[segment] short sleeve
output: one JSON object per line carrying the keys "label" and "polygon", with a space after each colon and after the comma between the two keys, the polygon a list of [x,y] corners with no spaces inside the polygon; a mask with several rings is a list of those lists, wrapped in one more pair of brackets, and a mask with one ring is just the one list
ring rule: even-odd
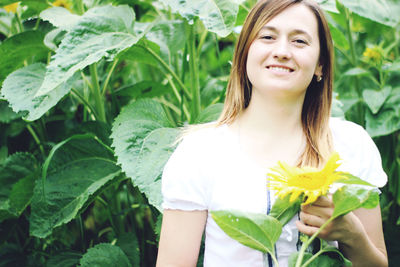
{"label": "short sleeve", "polygon": [[364,129],[360,126],[360,135],[359,137],[362,144],[359,151],[360,155],[360,160],[363,166],[359,171],[357,176],[374,185],[378,187],[383,187],[387,182],[387,176],[383,169],[381,157],[378,149],[372,139]]}
{"label": "short sleeve", "polygon": [[352,122],[346,121],[337,118],[333,118],[330,123],[333,137],[334,149],[338,152],[342,159],[343,163],[339,170],[348,172],[372,184],[377,187],[383,187],[387,182],[387,176],[383,169],[380,153],[374,142],[364,128]]}
{"label": "short sleeve", "polygon": [[207,210],[206,185],[206,178],[201,167],[201,161],[204,156],[199,147],[200,143],[190,136],[181,142],[171,156],[164,168],[162,180],[163,209],[194,210]]}

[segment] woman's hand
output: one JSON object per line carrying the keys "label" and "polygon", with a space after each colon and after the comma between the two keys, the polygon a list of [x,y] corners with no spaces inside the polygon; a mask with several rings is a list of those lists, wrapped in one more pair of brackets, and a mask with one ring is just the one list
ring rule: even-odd
{"label": "woman's hand", "polygon": [[[339,242],[339,248],[345,256],[352,262],[354,267],[361,266],[366,267],[388,266],[387,254],[383,235],[380,209],[379,205],[372,209],[365,209],[361,208],[348,213],[333,220],[319,233],[318,237],[327,240],[334,240]],[[305,205],[301,207],[300,217],[301,221],[297,221],[296,224],[299,231],[310,236],[317,232],[322,225],[333,215],[334,207],[331,196],[326,197],[319,197],[317,201],[309,205]]]}
{"label": "woman's hand", "polygon": [[[310,236],[317,232],[322,225],[332,216],[334,209],[334,205],[331,196],[321,196],[313,203],[309,205],[303,205],[301,208],[300,217],[301,221],[296,222],[299,231]],[[362,234],[363,226],[359,219],[351,212],[343,216],[340,216],[328,224],[320,233],[317,237],[330,241],[335,240],[345,244]]]}

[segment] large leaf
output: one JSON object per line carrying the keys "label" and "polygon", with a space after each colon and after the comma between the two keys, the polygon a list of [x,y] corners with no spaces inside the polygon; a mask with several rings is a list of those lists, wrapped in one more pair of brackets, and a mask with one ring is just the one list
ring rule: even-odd
{"label": "large leaf", "polygon": [[17,153],[7,158],[4,163],[0,165],[0,222],[11,217],[18,217],[25,209],[29,204],[32,197],[34,184],[38,174],[38,165],[36,160],[31,154],[25,153]]}
{"label": "large leaf", "polygon": [[214,121],[218,119],[223,109],[223,105],[222,103],[218,103],[209,106],[203,110],[201,112],[197,118],[196,119],[196,123],[203,123],[210,122]]}
{"label": "large leaf", "polygon": [[265,253],[274,254],[276,241],[278,240],[282,230],[282,225],[278,220],[271,216],[263,214],[249,213],[245,213],[237,211],[212,211],[211,214],[213,218],[220,228],[229,236],[242,244]]}
{"label": "large leaf", "polygon": [[366,129],[372,137],[387,135],[399,130],[400,128],[400,87],[398,87],[393,89],[390,95],[382,106],[377,114],[373,114],[367,109],[365,120],[366,118]]}
{"label": "large leaf", "polygon": [[127,256],[132,266],[140,266],[140,253],[138,239],[136,235],[133,230],[133,232],[125,233],[119,235],[118,238],[116,245],[120,247],[122,250]]}
{"label": "large leaf", "polygon": [[294,216],[296,214],[299,212],[301,203],[301,198],[298,198],[296,201],[292,202],[289,201],[290,197],[290,195],[288,195],[282,199],[280,197],[276,198],[269,215],[275,218],[280,221],[282,225],[286,225]]}
{"label": "large leaf", "polygon": [[9,106],[10,105],[6,102],[8,101],[2,100],[0,98],[0,123],[8,123],[13,120],[21,117],[21,115],[14,112],[13,111]]}
{"label": "large leaf", "polygon": [[43,95],[53,90],[69,79],[76,71],[81,70],[87,66],[97,62],[104,57],[111,60],[117,54],[136,43],[141,38],[134,33],[133,28],[135,17],[133,10],[127,6],[108,6],[96,7],[87,11],[65,36],[47,68],[46,76],[42,85],[36,95]]}
{"label": "large leaf", "polygon": [[185,47],[186,39],[185,29],[183,21],[160,21],[151,28],[151,30],[146,34],[146,38],[152,42],[156,43],[160,48],[164,59],[170,62],[172,57],[180,50],[181,50]]}
{"label": "large leaf", "polygon": [[10,74],[4,82],[1,93],[9,101],[10,105],[15,112],[23,112],[24,115],[24,119],[31,121],[38,119],[45,113],[58,103],[60,99],[70,91],[73,81],[76,79],[72,76],[69,80],[45,94],[46,95],[36,96],[36,95],[43,81],[47,67],[41,63],[36,63],[18,70],[17,70]]}
{"label": "large leaf", "polygon": [[199,17],[205,26],[209,31],[217,33],[220,37],[226,37],[232,30],[235,24],[238,11],[238,1],[226,0],[165,0],[164,2],[168,4],[174,12],[178,13],[192,23],[195,17]]}
{"label": "large leaf", "polygon": [[68,31],[69,30],[78,23],[81,17],[77,15],[71,13],[66,9],[62,7],[52,7],[50,8],[45,10],[40,13],[40,17],[44,20],[48,21],[56,27],[60,28],[60,29]]}
{"label": "large leaf", "polygon": [[353,12],[361,16],[369,19],[389,26],[394,27],[400,22],[400,18],[398,15],[399,8],[397,4],[393,1],[383,0],[339,0],[343,5]]}
{"label": "large leaf", "polygon": [[44,33],[37,31],[27,31],[15,35],[7,39],[0,44],[0,85],[7,75],[17,69],[23,66],[25,60],[32,60],[33,57],[38,60],[46,57],[49,50],[43,43]]}
{"label": "large leaf", "polygon": [[346,185],[336,191],[333,196],[333,201],[335,205],[334,211],[332,215],[333,218],[346,214],[351,211],[359,208],[363,208],[370,209],[376,207],[379,203],[379,193],[371,187],[365,187],[350,185],[350,186]]}
{"label": "large leaf", "polygon": [[113,160],[112,154],[107,147],[91,134],[84,135],[76,135],[60,143],[54,147],[44,165],[42,180],[38,181],[35,187],[31,206],[30,231],[32,235],[39,237],[46,237],[51,233],[53,228],[68,222],[81,212],[89,200],[94,194],[98,194],[100,189],[120,174],[120,170]]}
{"label": "large leaf", "polygon": [[392,89],[390,86],[386,86],[379,91],[378,91],[370,89],[364,89],[362,93],[364,101],[365,101],[373,114],[376,114],[382,106],[390,94]]}
{"label": "large leaf", "polygon": [[178,129],[173,129],[161,105],[157,101],[146,99],[141,99],[123,108],[121,112],[114,122],[112,132],[113,145],[118,161],[126,175],[132,178],[133,183],[146,195],[150,203],[161,210],[161,205],[160,176],[164,165],[174,149],[173,144],[178,134]]}
{"label": "large leaf", "polygon": [[107,243],[101,243],[88,250],[83,256],[80,261],[80,267],[108,267],[113,266],[124,267],[128,267],[133,266],[129,262],[128,258],[122,250],[117,246],[112,245]]}

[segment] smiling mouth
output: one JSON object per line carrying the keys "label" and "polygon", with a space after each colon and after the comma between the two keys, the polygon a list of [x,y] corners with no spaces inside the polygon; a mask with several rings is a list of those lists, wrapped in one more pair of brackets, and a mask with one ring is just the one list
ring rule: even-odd
{"label": "smiling mouth", "polygon": [[277,66],[267,66],[267,69],[279,71],[285,72],[289,73],[295,71],[292,69],[287,67]]}

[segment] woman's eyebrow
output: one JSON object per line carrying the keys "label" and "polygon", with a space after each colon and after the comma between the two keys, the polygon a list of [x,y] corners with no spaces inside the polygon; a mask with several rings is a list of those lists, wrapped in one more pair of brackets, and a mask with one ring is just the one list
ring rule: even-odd
{"label": "woman's eyebrow", "polygon": [[[293,35],[300,34],[304,35],[310,40],[312,40],[312,38],[310,34],[309,34],[305,31],[301,29],[294,29],[292,30],[291,30],[290,34]],[[266,25],[262,27],[262,30],[269,30],[275,32],[279,32],[279,30],[275,27]]]}

